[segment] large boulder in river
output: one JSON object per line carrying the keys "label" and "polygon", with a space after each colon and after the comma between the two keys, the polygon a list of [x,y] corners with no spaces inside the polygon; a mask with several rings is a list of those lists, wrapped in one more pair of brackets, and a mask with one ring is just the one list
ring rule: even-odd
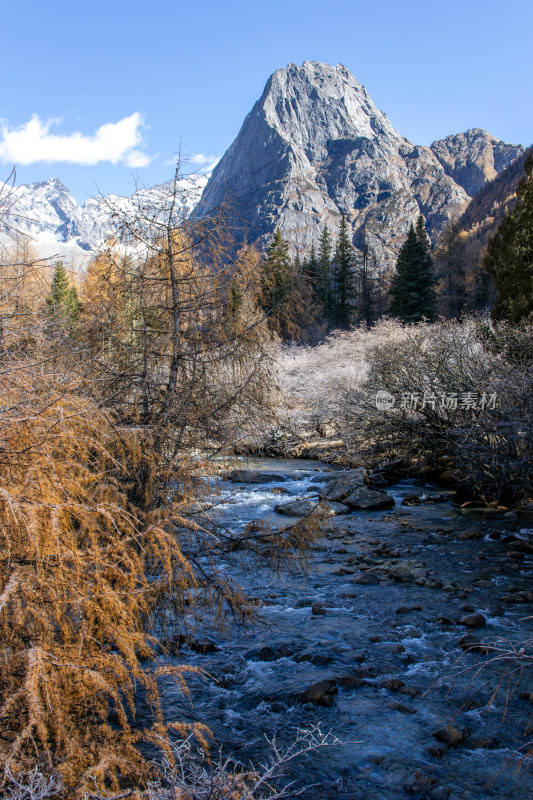
{"label": "large boulder in river", "polygon": [[315,499],[305,499],[303,500],[297,500],[281,504],[275,506],[275,512],[279,514],[291,516],[298,516],[302,517],[310,514],[318,508],[319,504]]}
{"label": "large boulder in river", "polygon": [[229,472],[224,475],[224,479],[234,482],[258,484],[277,482],[283,482],[288,480],[287,476],[276,472],[271,472],[252,470],[240,469],[236,469]]}
{"label": "large boulder in river", "polygon": [[353,509],[382,509],[389,508],[395,505],[395,499],[385,492],[370,489],[364,486],[360,486],[343,499],[343,503]]}
{"label": "large boulder in river", "polygon": [[344,502],[345,498],[357,489],[366,485],[367,473],[364,468],[358,468],[341,473],[329,480],[320,494],[321,499],[337,502]]}
{"label": "large boulder in river", "polygon": [[334,502],[318,502],[314,499],[302,499],[280,504],[275,506],[275,512],[279,514],[291,516],[297,516],[301,517],[306,516],[317,510],[330,516],[341,514],[345,514],[350,512],[350,508],[346,505]]}
{"label": "large boulder in river", "polygon": [[391,566],[388,570],[389,577],[390,577],[397,582],[409,583],[414,582],[419,579],[424,579],[428,577],[428,570],[417,562],[407,561],[400,561],[396,564]]}

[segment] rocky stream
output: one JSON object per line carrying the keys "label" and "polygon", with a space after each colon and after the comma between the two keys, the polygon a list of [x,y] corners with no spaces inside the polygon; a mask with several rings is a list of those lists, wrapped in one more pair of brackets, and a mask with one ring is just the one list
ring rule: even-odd
{"label": "rocky stream", "polygon": [[[161,660],[200,665],[205,675],[189,677],[190,699],[182,695],[170,677],[162,682],[164,708],[169,717],[201,721],[209,726],[224,752],[246,763],[259,763],[265,754],[267,736],[289,744],[298,729],[320,723],[323,731],[332,731],[345,744],[321,750],[293,763],[287,777],[306,787],[303,798],[351,800],[390,800],[407,796],[431,800],[532,799],[533,776],[520,758],[530,737],[527,732],[533,710],[533,681],[527,665],[504,657],[509,648],[531,652],[532,626],[533,523],[453,506],[451,492],[403,481],[386,489],[395,506],[371,510],[335,509],[347,512],[332,516],[314,549],[308,574],[279,574],[226,561],[223,566],[257,602],[258,622],[248,627],[233,627],[223,633],[208,625],[198,635],[208,637],[209,647],[183,650]],[[241,482],[251,475],[234,473],[233,480],[218,479],[217,507],[223,524],[241,530],[253,519],[284,525],[295,518],[277,513],[274,507],[302,498],[316,502],[336,468],[312,461],[262,459],[241,466],[264,472],[257,482]],[[497,649],[482,647],[490,641]]]}

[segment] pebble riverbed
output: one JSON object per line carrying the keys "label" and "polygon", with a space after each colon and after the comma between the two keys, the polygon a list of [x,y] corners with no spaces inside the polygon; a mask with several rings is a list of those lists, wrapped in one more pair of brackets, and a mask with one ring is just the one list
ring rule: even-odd
{"label": "pebble riverbed", "polygon": [[[265,735],[289,744],[297,730],[317,723],[343,740],[345,745],[321,750],[292,765],[287,777],[308,788],[301,796],[309,800],[389,800],[406,797],[433,800],[481,800],[485,798],[532,800],[533,776],[519,757],[533,733],[527,734],[533,707],[526,694],[533,691],[532,672],[514,673],[510,699],[506,680],[490,700],[508,661],[477,669],[497,653],[480,653],[475,641],[519,644],[532,639],[532,597],[533,555],[533,531],[526,524],[456,507],[439,489],[406,481],[388,489],[397,504],[387,512],[359,511],[332,518],[313,551],[307,574],[280,575],[227,560],[222,567],[257,601],[258,623],[247,627],[234,626],[222,633],[207,623],[197,636],[210,636],[213,651],[199,654],[184,647],[177,657],[163,656],[161,662],[200,665],[205,675],[189,677],[190,698],[184,697],[169,677],[160,682],[167,717],[207,723],[224,752],[247,764],[260,762],[266,751]],[[238,531],[257,518],[281,526],[291,521],[273,512],[278,502],[316,495],[317,480],[333,469],[317,462],[265,459],[242,463],[247,467],[279,473],[279,480],[249,486],[217,479],[217,511],[223,524]],[[401,500],[416,492],[422,504],[404,507]],[[526,542],[522,553],[507,537]],[[483,626],[466,625],[465,618],[475,620]],[[447,734],[433,735],[450,725]]]}

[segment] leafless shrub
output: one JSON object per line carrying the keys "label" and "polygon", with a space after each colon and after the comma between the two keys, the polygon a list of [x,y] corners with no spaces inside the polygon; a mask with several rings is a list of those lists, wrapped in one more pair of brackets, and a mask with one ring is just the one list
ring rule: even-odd
{"label": "leafless shrub", "polygon": [[172,744],[170,753],[157,765],[161,777],[149,786],[145,800],[258,800],[262,799],[277,800],[297,796],[309,787],[297,787],[293,781],[280,787],[279,780],[288,764],[296,759],[304,757],[323,748],[342,745],[341,741],[330,732],[324,734],[318,725],[306,730],[298,730],[293,742],[283,749],[277,744],[275,737],[267,741],[269,748],[268,756],[255,768],[236,763],[230,758],[222,759],[214,764],[207,762],[203,753],[195,752],[191,737]]}
{"label": "leafless shrub", "polygon": [[3,787],[3,797],[7,800],[43,800],[58,797],[63,788],[62,782],[57,774],[46,776],[36,767],[26,774],[13,775],[9,767],[6,767],[4,774]]}
{"label": "leafless shrub", "polygon": [[[456,691],[461,684],[461,694],[466,698],[459,708],[457,714],[469,708],[474,697],[479,698],[485,708],[492,708],[499,699],[503,700],[502,721],[504,723],[521,688],[529,685],[533,662],[533,638],[515,641],[501,637],[490,639],[484,639],[469,645],[465,644],[455,661],[453,672],[444,676],[428,692],[443,682],[449,684],[448,695]],[[527,739],[522,746],[511,752],[497,772],[512,766],[518,771],[530,768],[533,757],[533,714],[530,714],[522,734]],[[529,700],[533,699],[529,690],[523,693]]]}

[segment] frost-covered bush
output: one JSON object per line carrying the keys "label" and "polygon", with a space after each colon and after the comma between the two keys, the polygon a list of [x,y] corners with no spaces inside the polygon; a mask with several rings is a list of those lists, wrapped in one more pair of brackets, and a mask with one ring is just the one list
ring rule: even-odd
{"label": "frost-covered bush", "polygon": [[380,343],[395,341],[405,335],[403,326],[396,321],[384,320],[369,330],[363,327],[347,331],[337,331],[330,334],[324,342],[317,346],[291,345],[284,348],[278,357],[277,373],[280,396],[281,413],[296,428],[306,425],[315,427],[332,420],[338,427],[341,423],[344,394],[363,385],[369,370],[368,351]]}
{"label": "frost-covered bush", "polygon": [[500,502],[526,498],[531,485],[533,456],[533,405],[531,401],[533,386],[533,326],[525,323],[521,326],[495,325],[482,318],[471,318],[460,321],[444,321],[407,326],[385,321],[368,332],[362,329],[333,335],[319,348],[288,348],[280,362],[280,384],[287,399],[287,414],[314,421],[332,419],[350,451],[364,458],[408,455],[423,463],[435,463],[439,457],[449,457],[463,472],[471,491],[488,502]]}

